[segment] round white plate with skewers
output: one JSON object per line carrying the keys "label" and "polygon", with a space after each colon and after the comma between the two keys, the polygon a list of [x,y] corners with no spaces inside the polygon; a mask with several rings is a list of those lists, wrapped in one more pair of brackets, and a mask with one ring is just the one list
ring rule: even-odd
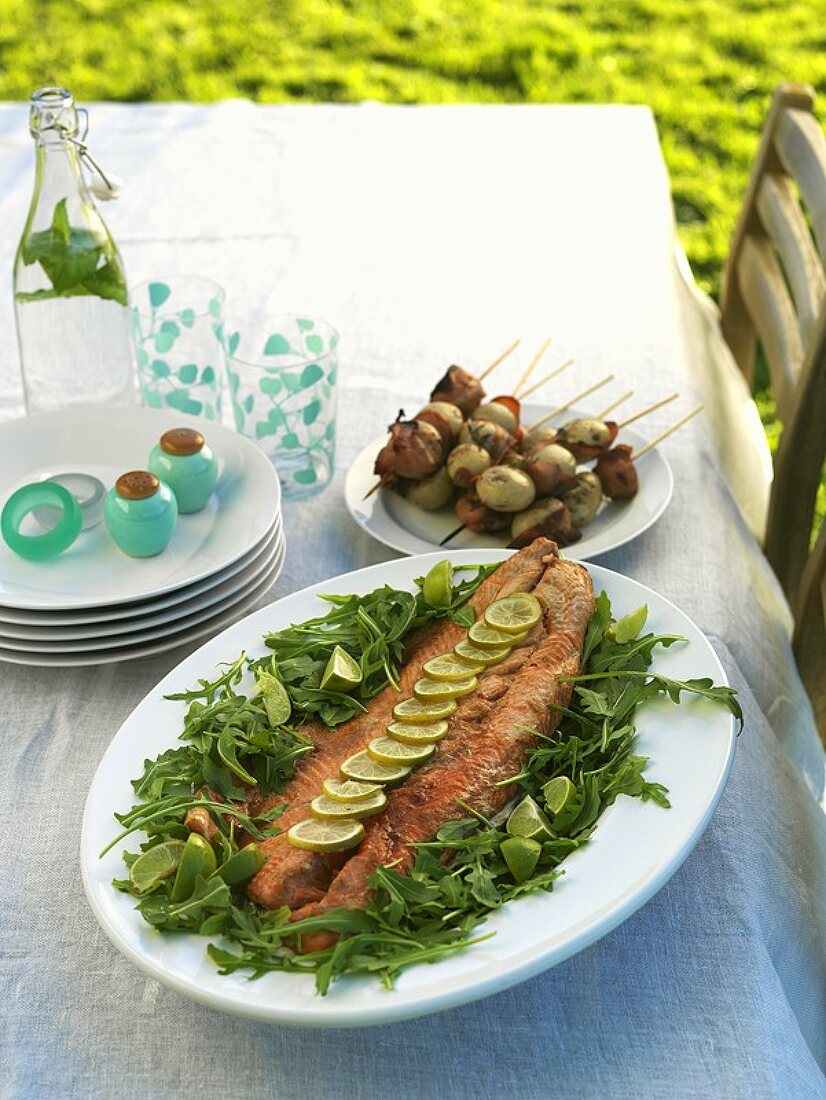
{"label": "round white plate with skewers", "polygon": [[[457,526],[456,513],[450,504],[436,511],[426,511],[387,487],[368,495],[376,483],[374,464],[388,437],[384,436],[368,444],[349,469],[345,485],[346,504],[354,520],[373,537],[390,548],[409,554],[427,553],[437,549]],[[581,539],[565,548],[566,556],[576,560],[586,560],[614,549],[641,535],[662,515],[671,500],[674,485],[672,471],[665,457],[655,447],[640,457],[638,471],[639,491],[629,500],[605,500],[594,518],[582,530]],[[493,534],[478,534],[466,529],[449,541],[452,548],[501,548],[510,541],[509,529]],[[619,438],[637,453],[645,447],[647,441],[633,428],[621,429]],[[528,405],[522,407],[525,423],[533,423],[546,417],[551,410],[548,406]],[[555,422],[594,415],[586,411],[570,408],[561,412]]]}

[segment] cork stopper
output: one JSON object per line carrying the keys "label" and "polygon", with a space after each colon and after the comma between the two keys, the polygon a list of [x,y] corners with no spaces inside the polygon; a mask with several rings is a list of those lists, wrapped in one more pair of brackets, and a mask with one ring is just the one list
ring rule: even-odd
{"label": "cork stopper", "polygon": [[167,454],[178,456],[190,455],[200,452],[205,442],[203,435],[195,429],[182,427],[169,430],[160,437],[160,447]]}
{"label": "cork stopper", "polygon": [[123,474],[117,480],[115,487],[117,495],[128,500],[139,500],[149,498],[157,492],[160,486],[159,479],[153,474],[147,471],[135,470]]}

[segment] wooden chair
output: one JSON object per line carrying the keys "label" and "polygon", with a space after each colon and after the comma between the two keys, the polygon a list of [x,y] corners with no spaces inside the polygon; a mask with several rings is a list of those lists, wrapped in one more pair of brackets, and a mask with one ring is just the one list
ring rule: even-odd
{"label": "wooden chair", "polygon": [[788,597],[795,623],[793,644],[800,672],[811,698],[822,737],[826,743],[826,524],[810,552],[814,507],[826,453],[826,138],[813,113],[814,92],[808,85],[784,84],[776,90],[723,274],[721,301],[721,329],[742,372],[751,381],[758,341],[768,364],[771,384],[783,430],[775,460],[764,550]]}

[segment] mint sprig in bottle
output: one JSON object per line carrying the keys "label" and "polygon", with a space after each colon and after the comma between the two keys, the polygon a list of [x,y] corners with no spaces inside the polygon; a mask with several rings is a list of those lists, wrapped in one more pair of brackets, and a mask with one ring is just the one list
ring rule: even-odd
{"label": "mint sprig in bottle", "polygon": [[93,200],[81,167],[82,156],[94,165],[79,134],[78,112],[71,92],[64,88],[48,87],[37,90],[31,97],[29,124],[35,143],[35,180],[33,196],[14,264],[14,303],[27,413],[44,412],[74,406],[115,406],[135,403],[136,393],[126,279],[120,254]]}

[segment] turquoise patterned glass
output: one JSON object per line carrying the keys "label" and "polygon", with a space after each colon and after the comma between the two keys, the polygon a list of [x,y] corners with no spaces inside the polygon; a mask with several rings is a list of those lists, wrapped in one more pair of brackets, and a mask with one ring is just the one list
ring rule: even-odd
{"label": "turquoise patterned glass", "polygon": [[293,498],[308,496],[324,488],[333,477],[335,444],[336,383],[338,367],[338,332],[325,321],[297,315],[255,317],[243,322],[227,337],[227,366],[236,430],[256,441],[267,454],[279,474],[285,496]]}
{"label": "turquoise patterned glass", "polygon": [[142,404],[154,408],[168,408],[186,414],[219,421],[225,365],[223,316],[225,293],[221,286],[205,278],[185,275],[151,280],[132,288],[130,296],[133,307],[133,331]]}

